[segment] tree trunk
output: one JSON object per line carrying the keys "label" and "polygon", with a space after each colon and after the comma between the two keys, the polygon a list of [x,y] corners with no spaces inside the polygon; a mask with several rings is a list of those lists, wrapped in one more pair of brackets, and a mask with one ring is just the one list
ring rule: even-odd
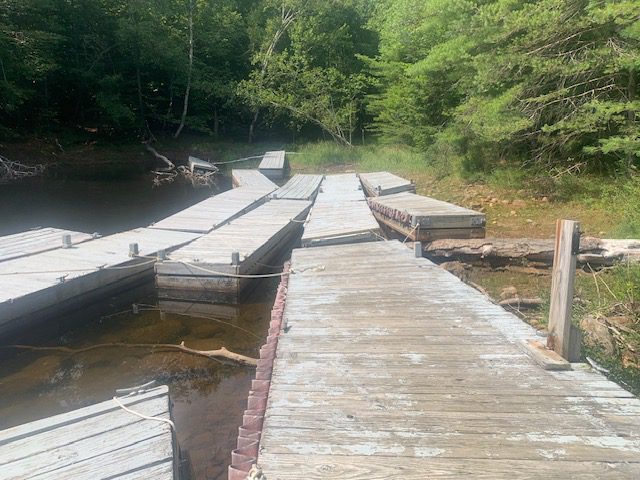
{"label": "tree trunk", "polygon": [[219,118],[218,109],[214,107],[214,137],[217,141],[218,140],[219,134]]}
{"label": "tree trunk", "polygon": [[182,114],[180,124],[173,137],[177,139],[184,127],[187,115],[190,92],[192,78],[194,46],[193,31],[194,0],[189,0],[189,14],[188,18],[189,24],[189,52],[188,57],[189,57],[187,77],[187,83]]}
{"label": "tree trunk", "polygon": [[[550,239],[511,239],[489,238],[487,239],[456,239],[436,240],[426,245],[424,251],[426,257],[438,261],[458,260],[467,263],[488,264],[492,266],[499,266],[517,263],[535,264],[546,267],[552,266],[554,251],[554,241]],[[585,237],[581,239],[578,263],[583,265],[588,263],[593,266],[609,266],[621,261],[640,263],[640,240],[599,239],[592,237]]]}

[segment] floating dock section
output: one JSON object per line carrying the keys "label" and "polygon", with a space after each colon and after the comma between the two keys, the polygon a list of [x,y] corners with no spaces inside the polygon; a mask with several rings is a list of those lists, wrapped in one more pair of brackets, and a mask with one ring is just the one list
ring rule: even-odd
{"label": "floating dock section", "polygon": [[234,187],[245,187],[262,190],[270,190],[269,194],[279,188],[277,185],[259,171],[254,169],[232,169],[232,183]]}
{"label": "floating dock section", "polygon": [[[170,424],[165,421],[144,419],[123,409],[113,399],[98,404],[12,428],[0,432],[0,479],[54,479],[77,480],[97,479],[158,480],[179,480],[179,453]],[[161,386],[150,390],[118,399],[122,404],[129,409],[154,419],[170,420],[170,403],[167,386]]]}
{"label": "floating dock section", "polygon": [[324,177],[323,175],[305,174],[296,174],[282,187],[272,194],[272,198],[280,199],[305,200],[314,201]]}
{"label": "floating dock section", "polygon": [[370,198],[368,200],[370,208],[378,221],[412,241],[429,241],[446,238],[484,238],[486,219],[484,214],[446,202],[407,192],[396,194]]}
{"label": "floating dock section", "polygon": [[200,301],[211,301],[236,302],[244,291],[248,291],[250,286],[256,279],[242,277],[267,272],[274,272],[273,261],[297,239],[310,207],[311,202],[291,200],[272,200],[258,208],[182,248],[175,251],[165,260],[156,264],[156,280],[162,297]]}
{"label": "floating dock section", "polygon": [[370,241],[380,239],[380,227],[371,212],[366,202],[358,177],[354,174],[327,175],[321,186],[302,237],[302,247]]}
{"label": "floating dock section", "polygon": [[85,233],[55,228],[39,228],[24,232],[0,237],[0,262],[60,248],[69,248],[75,245],[94,239],[94,235]]}
{"label": "floating dock section", "polygon": [[416,191],[415,185],[410,181],[388,172],[374,172],[358,174],[366,194],[371,197],[389,195],[404,192],[410,192],[415,193]]}
{"label": "floating dock section", "polygon": [[[62,248],[0,262],[0,338],[21,331],[25,331],[47,317],[59,314],[102,297],[109,292],[143,280],[153,274],[153,265],[156,253],[161,250],[168,250],[187,244],[200,235],[192,233],[158,230],[142,228],[112,235],[81,243],[69,248]],[[131,252],[133,244],[137,244],[138,252]]]}
{"label": "floating dock section", "polygon": [[266,479],[389,479],[476,478],[499,479],[560,478],[640,479],[640,400],[585,365],[573,364],[573,371],[555,372],[541,369],[520,347],[521,340],[537,336],[535,330],[444,270],[422,259],[396,241],[294,250],[288,284],[277,307],[283,320],[271,335],[277,339],[274,365],[261,365],[253,390],[229,478],[241,479],[256,461]]}
{"label": "floating dock section", "polygon": [[285,178],[289,170],[289,166],[286,157],[286,151],[271,151],[265,153],[259,167],[260,172],[269,178],[275,180],[280,180]]}
{"label": "floating dock section", "polygon": [[241,187],[224,192],[193,205],[175,214],[157,222],[148,228],[155,229],[198,233],[206,233],[225,224],[264,203],[266,196],[274,190],[270,187],[264,188]]}

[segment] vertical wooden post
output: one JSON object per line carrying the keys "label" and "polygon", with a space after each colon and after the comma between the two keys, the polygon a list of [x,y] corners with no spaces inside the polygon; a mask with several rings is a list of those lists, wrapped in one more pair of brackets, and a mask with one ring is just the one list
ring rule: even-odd
{"label": "vertical wooden post", "polygon": [[131,257],[135,257],[139,255],[139,247],[138,243],[130,243],[129,246],[129,256]]}
{"label": "vertical wooden post", "polygon": [[423,246],[421,242],[417,241],[418,242],[414,242],[414,254],[416,258],[422,258],[423,256]]}
{"label": "vertical wooden post", "polygon": [[572,336],[571,320],[574,289],[574,283],[576,268],[576,260],[579,249],[580,234],[579,223],[575,221],[558,219],[556,227],[556,239],[553,265],[549,319],[549,335],[547,341],[547,347],[553,350],[568,361],[575,361],[576,349],[574,343],[578,341],[575,329]]}
{"label": "vertical wooden post", "polygon": [[63,234],[62,237],[62,248],[71,248],[72,246],[72,242],[71,235],[69,234]]}
{"label": "vertical wooden post", "polygon": [[240,257],[239,252],[232,252],[232,255],[231,264],[235,266],[239,265],[240,261]]}
{"label": "vertical wooden post", "polygon": [[166,260],[167,256],[166,255],[166,251],[163,249],[159,249],[157,252],[157,259],[158,261],[162,261]]}

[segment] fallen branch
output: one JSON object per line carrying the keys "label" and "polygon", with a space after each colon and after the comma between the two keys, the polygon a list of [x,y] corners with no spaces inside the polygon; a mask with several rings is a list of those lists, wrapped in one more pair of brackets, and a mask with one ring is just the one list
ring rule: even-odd
{"label": "fallen branch", "polygon": [[506,299],[498,302],[499,305],[513,307],[519,309],[536,309],[542,306],[543,302],[541,298],[527,298],[515,297],[513,298]]}
{"label": "fallen branch", "polygon": [[170,171],[175,169],[175,165],[165,156],[160,154],[157,150],[150,145],[149,142],[143,142],[146,150],[150,152],[155,158],[161,161],[166,164],[166,167],[158,170],[165,171]]}
{"label": "fallen branch", "polygon": [[34,165],[32,166],[23,164],[19,162],[12,161],[5,157],[0,155],[0,183],[5,183],[14,180],[16,180],[27,177],[32,177],[42,175],[46,167],[45,165],[41,164]]}
{"label": "fallen branch", "polygon": [[10,348],[35,351],[52,351],[73,354],[77,354],[99,349],[108,348],[132,348],[149,349],[154,352],[166,350],[171,350],[178,351],[215,360],[222,358],[233,361],[242,365],[253,366],[257,366],[257,359],[232,352],[223,347],[216,350],[197,350],[185,346],[183,341],[179,344],[155,344],[121,343],[117,342],[113,343],[98,344],[87,347],[79,348],[75,348],[60,346],[48,346],[16,345],[7,345],[0,348]]}
{"label": "fallen branch", "polygon": [[[554,252],[554,241],[550,239],[512,239],[488,238],[486,239],[453,239],[437,240],[427,244],[424,251],[426,257],[439,261],[459,260],[465,263],[474,263],[489,264],[493,266],[501,266],[516,263],[538,264],[547,267],[552,265]],[[580,244],[580,251],[578,257],[578,263],[584,265],[589,264],[595,266],[608,266],[623,261],[640,263],[640,240],[599,239],[592,237],[582,237]]]}

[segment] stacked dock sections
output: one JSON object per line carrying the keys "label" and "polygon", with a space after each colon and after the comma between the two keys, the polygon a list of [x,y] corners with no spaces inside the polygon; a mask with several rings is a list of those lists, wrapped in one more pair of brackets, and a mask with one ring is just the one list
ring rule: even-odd
{"label": "stacked dock sections", "polygon": [[232,169],[232,182],[234,187],[247,187],[256,190],[270,190],[269,194],[279,188],[279,187],[259,171],[254,169]]}
{"label": "stacked dock sections", "polygon": [[317,195],[320,185],[324,179],[323,175],[305,174],[296,174],[282,187],[272,194],[272,197],[278,199],[305,200],[313,201]]}
{"label": "stacked dock sections", "polygon": [[[130,479],[179,480],[179,452],[170,424],[170,404],[168,387],[161,386],[145,392],[123,397],[117,401],[139,415],[126,411],[113,399],[73,411],[14,427],[0,432],[0,457],[2,461],[1,479],[58,479],[75,480],[98,479]],[[144,415],[152,420],[140,418]]]}
{"label": "stacked dock sections", "polygon": [[484,238],[486,219],[484,214],[446,202],[407,192],[397,194],[375,197],[368,200],[370,207],[378,221],[409,239],[413,241],[429,241],[446,238]]}
{"label": "stacked dock sections", "polygon": [[272,273],[279,269],[273,267],[275,260],[281,254],[297,239],[304,221],[311,206],[311,202],[295,200],[272,200],[241,217],[172,253],[169,258],[156,264],[156,278],[161,297],[197,301],[212,301],[235,302],[254,284],[255,274]]}
{"label": "stacked dock sections", "polygon": [[372,241],[379,239],[380,229],[366,202],[358,177],[354,174],[327,175],[322,184],[302,237],[302,247]]}
{"label": "stacked dock sections", "polygon": [[273,190],[269,188],[256,188],[245,187],[230,190],[209,198],[158,222],[149,227],[153,229],[201,233],[207,233],[255,208],[263,203],[268,195]]}
{"label": "stacked dock sections", "polygon": [[284,151],[270,151],[265,153],[259,167],[260,172],[269,178],[275,180],[280,180],[286,177],[289,167],[289,166],[285,156],[286,152]]}
{"label": "stacked dock sections", "polygon": [[373,172],[371,173],[363,173],[359,175],[361,181],[367,195],[371,197],[389,195],[404,192],[416,192],[415,186],[411,181],[390,173],[388,172]]}

